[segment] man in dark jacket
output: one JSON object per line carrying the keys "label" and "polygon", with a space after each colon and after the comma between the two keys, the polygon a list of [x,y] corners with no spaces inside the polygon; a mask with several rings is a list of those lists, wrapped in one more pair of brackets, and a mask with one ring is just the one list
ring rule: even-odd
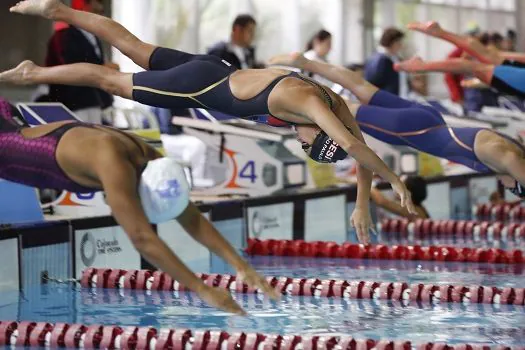
{"label": "man in dark jacket", "polygon": [[365,67],[365,79],[375,85],[380,89],[406,98],[408,94],[408,79],[406,74],[394,71],[394,63],[399,61],[399,53],[402,49],[404,33],[396,28],[389,28],[384,31],[380,40],[380,46],[375,54],[367,60]]}
{"label": "man in dark jacket", "polygon": [[254,39],[256,27],[256,21],[251,15],[243,14],[237,16],[233,22],[231,36],[229,42],[222,41],[216,44],[208,50],[208,54],[217,56],[227,61],[239,69],[254,68],[260,68],[255,59],[255,48],[251,46]]}
{"label": "man in dark jacket", "polygon": [[[65,25],[61,25],[57,27],[55,32],[48,43],[48,50],[46,60],[46,66],[53,66],[76,63],[87,63],[110,66],[117,69],[116,65],[109,63],[105,63],[103,48],[100,40],[91,34],[72,26]],[[49,94],[44,99],[51,102],[60,102],[72,110],[82,120],[87,122],[102,124],[102,110],[113,105],[113,97],[102,90],[88,87],[82,87],[58,85],[49,85]],[[99,14],[103,14],[104,8],[102,0],[72,0],[72,7],[78,10],[91,12]]]}

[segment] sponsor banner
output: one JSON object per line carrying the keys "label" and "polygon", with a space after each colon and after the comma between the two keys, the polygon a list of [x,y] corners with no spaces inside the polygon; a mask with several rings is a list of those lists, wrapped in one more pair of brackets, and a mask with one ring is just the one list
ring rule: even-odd
{"label": "sponsor banner", "polygon": [[135,249],[131,241],[121,227],[117,226],[108,227],[75,231],[75,248],[76,278],[80,277],[83,270],[88,267],[104,268],[141,269],[141,260],[140,255]]}
{"label": "sponsor banner", "polygon": [[442,183],[427,184],[427,199],[423,203],[429,214],[432,219],[450,219],[451,212],[450,205],[450,185],[447,181]]}
{"label": "sponsor banner", "polygon": [[19,251],[18,238],[13,238],[0,241],[0,250],[3,254],[0,254],[0,276],[2,276],[0,283],[0,291],[18,291],[20,286],[19,281],[20,278],[19,273]]}
{"label": "sponsor banner", "polygon": [[347,237],[347,216],[346,211],[347,207],[345,194],[336,196],[321,198],[307,200],[305,204],[305,223],[304,228],[305,232],[304,236],[306,241],[334,241],[338,243],[345,242]]}
{"label": "sponsor banner", "polygon": [[469,198],[471,207],[477,204],[483,204],[489,202],[489,198],[492,193],[498,190],[497,178],[493,177],[487,177],[485,178],[474,178],[469,180]]}
{"label": "sponsor banner", "polygon": [[248,215],[247,221],[248,225],[248,235],[250,238],[269,239],[285,239],[289,240],[293,239],[293,216],[294,204],[291,202],[278,204],[253,207],[249,207],[247,211]]}
{"label": "sponsor banner", "polygon": [[[195,272],[210,273],[211,255],[209,250],[191,237],[176,220],[168,221],[157,225],[157,231],[159,236],[190,269]],[[209,215],[203,214],[207,217]]]}

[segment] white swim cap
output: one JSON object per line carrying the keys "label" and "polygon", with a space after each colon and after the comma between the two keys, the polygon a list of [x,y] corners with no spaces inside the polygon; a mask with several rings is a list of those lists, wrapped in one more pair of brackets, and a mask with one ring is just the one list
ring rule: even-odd
{"label": "white swim cap", "polygon": [[143,208],[150,222],[154,224],[165,222],[176,218],[188,207],[190,189],[183,168],[175,160],[165,157],[149,161],[141,176],[139,187],[139,194]]}

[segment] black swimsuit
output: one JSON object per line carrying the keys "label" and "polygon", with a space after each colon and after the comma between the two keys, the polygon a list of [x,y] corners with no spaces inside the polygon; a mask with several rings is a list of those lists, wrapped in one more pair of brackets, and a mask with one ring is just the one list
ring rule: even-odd
{"label": "black swimsuit", "polygon": [[318,87],[332,107],[332,101],[330,96],[322,86],[295,72],[278,77],[263,90],[255,96],[246,100],[240,100],[232,94],[229,83],[229,78],[237,69],[226,61],[212,55],[195,55],[175,50],[163,48],[157,48],[150,57],[150,70],[134,74],[133,79],[133,100],[147,105],[172,109],[181,108],[203,108],[217,111],[239,117],[244,118],[256,115],[270,114],[268,103],[269,96],[274,87],[283,79],[289,77],[296,77]]}

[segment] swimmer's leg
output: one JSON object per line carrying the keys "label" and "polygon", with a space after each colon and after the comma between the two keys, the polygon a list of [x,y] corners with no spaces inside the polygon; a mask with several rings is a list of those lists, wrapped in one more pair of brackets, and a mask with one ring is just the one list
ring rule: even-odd
{"label": "swimmer's leg", "polygon": [[409,60],[395,64],[394,67],[397,71],[416,72],[446,72],[458,74],[473,74],[482,81],[487,84],[490,85],[492,79],[495,66],[465,59],[452,59],[440,61],[425,62],[417,56]]}
{"label": "swimmer's leg", "polygon": [[24,61],[17,67],[6,72],[0,73],[0,82],[9,83],[19,85],[42,84],[53,84],[96,87],[114,95],[132,100],[133,84],[132,74],[126,73],[122,73],[113,69],[98,65],[83,63],[50,67],[41,67],[36,65],[30,61]]}
{"label": "swimmer's leg", "polygon": [[156,48],[156,46],[141,41],[124,27],[118,23],[109,18],[88,12],[74,10],[57,0],[25,0],[16,5],[11,8],[11,12],[24,14],[41,16],[56,21],[62,21],[87,31],[93,34],[116,48],[138,65],[144,69],[149,69],[149,63],[150,57]]}
{"label": "swimmer's leg", "polygon": [[[386,143],[394,145],[404,145],[414,147],[418,149],[422,147],[415,144],[410,141],[413,136],[418,136],[426,133],[427,130],[445,125],[445,122],[441,116],[435,114],[428,110],[417,107],[401,108],[392,109],[392,108],[367,105],[363,105],[359,109],[356,115],[356,120],[362,131],[375,138]],[[419,142],[424,140],[419,138]]]}
{"label": "swimmer's leg", "polygon": [[484,63],[498,65],[502,64],[505,58],[497,52],[492,51],[488,49],[478,40],[469,36],[463,36],[445,30],[435,21],[425,23],[417,22],[412,23],[407,26],[410,29],[424,33],[431,36],[445,40],[466,51],[470,55]]}

